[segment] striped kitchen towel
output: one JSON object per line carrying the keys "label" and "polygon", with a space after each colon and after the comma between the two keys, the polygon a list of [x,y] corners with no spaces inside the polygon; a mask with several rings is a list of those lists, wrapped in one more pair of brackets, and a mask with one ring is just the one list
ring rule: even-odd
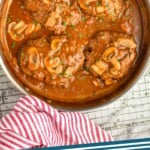
{"label": "striped kitchen towel", "polygon": [[3,150],[24,149],[40,147],[62,146],[66,145],[83,144],[89,143],[102,142],[111,141],[112,139],[111,135],[103,130],[97,125],[79,112],[60,112],[50,106],[44,102],[33,96],[25,96],[20,99],[14,108],[12,112],[5,116],[0,120],[0,149]]}

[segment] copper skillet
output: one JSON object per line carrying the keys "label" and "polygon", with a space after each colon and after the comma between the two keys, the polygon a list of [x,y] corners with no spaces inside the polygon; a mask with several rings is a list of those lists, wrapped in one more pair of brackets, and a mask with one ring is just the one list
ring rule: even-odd
{"label": "copper skillet", "polygon": [[[114,101],[118,99],[130,90],[137,82],[143,74],[148,66],[150,62],[150,0],[137,0],[137,1],[141,7],[139,7],[141,14],[143,30],[142,47],[141,45],[140,54],[138,60],[135,66],[130,74],[127,78],[126,81],[119,89],[108,96],[104,98],[98,99],[94,101],[85,104],[79,105],[75,105],[57,102],[52,102],[51,105],[58,109],[62,110],[77,111],[87,111],[91,109],[96,109],[105,104],[107,104]],[[31,91],[27,91],[25,87],[17,78],[13,73],[10,68],[7,64],[7,61],[4,56],[3,51],[3,44],[1,41],[0,46],[0,63],[3,69],[10,80],[21,92],[27,95],[32,94],[36,95]],[[0,18],[0,37],[2,37],[2,30],[5,30],[5,26],[4,22],[6,22],[7,14],[9,9],[10,3],[11,5],[12,0],[0,0],[1,5]]]}

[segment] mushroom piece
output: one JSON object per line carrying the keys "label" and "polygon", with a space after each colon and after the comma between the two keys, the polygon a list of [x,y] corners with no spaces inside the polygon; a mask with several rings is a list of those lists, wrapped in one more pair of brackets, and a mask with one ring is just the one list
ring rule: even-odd
{"label": "mushroom piece", "polygon": [[36,32],[40,30],[41,28],[41,24],[40,23],[34,24],[36,23],[30,23],[27,28],[25,32],[26,35],[33,34],[31,33]]}
{"label": "mushroom piece", "polygon": [[133,62],[135,60],[137,53],[136,51],[130,50],[129,53],[129,57],[131,62]]}
{"label": "mushroom piece", "polygon": [[55,39],[51,41],[51,49],[55,51],[57,51],[61,48],[62,44],[62,43],[60,39]]}
{"label": "mushroom piece", "polygon": [[91,71],[95,73],[100,76],[102,76],[104,73],[109,71],[109,64],[107,63],[111,63],[113,67],[113,68],[110,69],[110,73],[113,75],[117,75],[119,70],[121,69],[121,65],[119,61],[117,59],[118,54],[118,50],[114,47],[111,47],[109,48],[105,51],[104,52],[102,55],[103,60],[100,60],[93,65],[91,67]]}
{"label": "mushroom piece", "polygon": [[21,21],[17,23],[15,22],[13,22],[8,25],[8,32],[12,39],[16,41],[20,41],[24,39],[26,34],[27,35],[28,35],[34,32],[36,32],[41,29],[41,24],[37,23],[38,24],[33,23],[25,24],[25,22],[23,21]]}
{"label": "mushroom piece", "polygon": [[121,64],[120,63],[117,59],[118,55],[118,49],[115,48],[115,47],[111,47],[109,48],[104,52],[102,56],[103,58],[103,60],[107,61],[105,62],[110,62],[113,66],[113,68],[109,71],[114,75],[118,74],[118,72],[121,68]]}
{"label": "mushroom piece", "polygon": [[91,71],[101,76],[104,72],[108,70],[109,68],[108,64],[101,60],[97,62],[91,66]]}
{"label": "mushroom piece", "polygon": [[27,35],[31,34],[35,29],[35,24],[31,23],[28,25],[28,27],[25,33]]}
{"label": "mushroom piece", "polygon": [[25,48],[20,51],[19,50],[18,57],[18,62],[23,72],[30,76],[34,74],[32,73],[39,69],[40,65],[40,56],[37,48],[35,47],[28,47],[26,48]]}
{"label": "mushroom piece", "polygon": [[110,71],[112,75],[117,75],[119,70],[121,69],[121,65],[119,61],[118,62],[117,58],[113,58],[111,61],[111,62],[113,66],[113,67]]}
{"label": "mushroom piece", "polygon": [[11,38],[16,41],[20,41],[24,39],[24,34],[23,33],[26,29],[28,26],[29,25],[26,25],[24,21],[21,21],[17,23],[15,22],[11,22],[8,26],[8,32]]}
{"label": "mushroom piece", "polygon": [[28,62],[28,68],[32,71],[34,71],[38,69],[40,65],[40,58],[39,53],[36,47],[31,47],[27,50]]}
{"label": "mushroom piece", "polygon": [[110,60],[114,57],[118,56],[118,51],[115,47],[111,47],[107,49],[106,49],[102,56],[102,58],[105,60],[103,61],[110,62]]}
{"label": "mushroom piece", "polygon": [[51,74],[58,75],[62,73],[63,71],[63,65],[62,65],[59,57],[53,58],[52,58],[48,56],[48,57],[45,58],[44,63],[46,68]]}

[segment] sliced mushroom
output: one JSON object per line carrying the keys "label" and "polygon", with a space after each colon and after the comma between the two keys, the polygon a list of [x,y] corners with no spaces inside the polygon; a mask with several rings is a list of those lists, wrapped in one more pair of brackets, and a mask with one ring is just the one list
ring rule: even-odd
{"label": "sliced mushroom", "polygon": [[115,70],[120,70],[121,68],[121,66],[118,60],[116,59],[118,58],[113,58],[111,61],[111,62],[113,65]]}
{"label": "sliced mushroom", "polygon": [[56,51],[60,49],[62,44],[61,40],[59,39],[54,39],[53,41],[52,39],[51,45],[51,49]]}
{"label": "sliced mushroom", "polygon": [[97,74],[101,76],[104,72],[108,70],[109,67],[108,64],[101,60],[95,63],[95,64],[91,66],[91,71],[96,73]]}
{"label": "sliced mushroom", "polygon": [[109,62],[112,58],[117,56],[118,55],[118,51],[115,47],[111,47],[106,50],[105,51],[102,56],[102,58],[105,60],[103,61]]}
{"label": "sliced mushroom", "polygon": [[10,23],[8,27],[8,32],[12,39],[16,41],[20,41],[24,39],[25,35],[28,35],[34,32],[36,32],[41,29],[41,24],[37,23],[36,25],[33,23],[25,24],[25,22],[23,21],[21,21],[17,23],[15,22]]}
{"label": "sliced mushroom", "polygon": [[41,24],[37,23],[37,24],[34,23],[30,23],[27,28],[25,32],[26,35],[33,34],[31,33],[36,32],[41,29]]}
{"label": "sliced mushroom", "polygon": [[31,23],[28,25],[28,27],[25,33],[27,35],[31,34],[35,29],[35,24]]}
{"label": "sliced mushroom", "polygon": [[44,63],[46,68],[51,74],[55,74],[58,75],[62,73],[63,71],[63,65],[62,65],[59,57],[54,58],[50,58],[49,56],[45,58]]}
{"label": "sliced mushroom", "polygon": [[31,47],[27,50],[28,60],[28,68],[32,71],[34,71],[38,69],[40,65],[40,58],[39,53],[36,47]]}
{"label": "sliced mushroom", "polygon": [[8,32],[11,38],[16,41],[20,41],[24,39],[24,34],[22,33],[26,30],[27,26],[23,21],[18,22],[20,23],[13,22],[8,25]]}
{"label": "sliced mushroom", "polygon": [[13,28],[14,32],[15,30],[17,34],[22,34],[20,33],[24,32],[27,27],[27,26],[24,21],[21,21],[17,23],[16,24]]}
{"label": "sliced mushroom", "polygon": [[112,70],[111,68],[111,72],[113,75],[117,75],[119,70],[121,69],[121,65],[119,61],[115,58],[114,57],[111,61],[111,62],[113,66]]}
{"label": "sliced mushroom", "polygon": [[27,47],[25,48],[20,51],[19,50],[18,57],[18,62],[23,72],[30,76],[34,74],[32,73],[36,71],[39,69],[40,65],[40,56],[38,51],[36,47]]}
{"label": "sliced mushroom", "polygon": [[136,51],[130,50],[129,53],[129,57],[131,62],[133,62],[135,60],[137,53]]}

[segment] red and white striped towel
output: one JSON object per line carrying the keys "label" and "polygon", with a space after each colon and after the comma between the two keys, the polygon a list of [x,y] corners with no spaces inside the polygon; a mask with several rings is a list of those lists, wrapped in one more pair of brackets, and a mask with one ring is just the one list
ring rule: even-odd
{"label": "red and white striped towel", "polygon": [[35,97],[31,96],[25,96],[20,99],[14,108],[12,112],[4,117],[0,121],[0,149],[4,150],[23,149],[38,147],[45,147],[69,145],[90,143],[101,142],[111,141],[112,137],[93,122],[86,117],[80,113],[76,112],[60,112],[50,106],[44,102]]}

